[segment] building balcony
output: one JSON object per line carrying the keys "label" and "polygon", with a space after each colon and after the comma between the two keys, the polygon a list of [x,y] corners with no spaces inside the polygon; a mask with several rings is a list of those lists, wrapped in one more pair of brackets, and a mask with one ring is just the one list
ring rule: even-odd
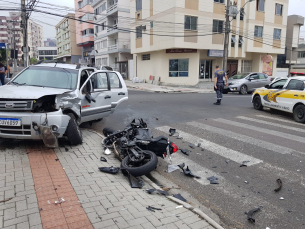
{"label": "building balcony", "polygon": [[107,8],[107,13],[108,13],[117,9],[117,3],[116,3],[112,5]]}
{"label": "building balcony", "polygon": [[116,44],[114,45],[108,46],[108,51],[113,51],[118,49],[118,45]]}
{"label": "building balcony", "polygon": [[116,24],[114,25],[109,25],[109,27],[107,27],[107,32],[111,32],[112,31],[117,30],[117,26],[119,25]]}

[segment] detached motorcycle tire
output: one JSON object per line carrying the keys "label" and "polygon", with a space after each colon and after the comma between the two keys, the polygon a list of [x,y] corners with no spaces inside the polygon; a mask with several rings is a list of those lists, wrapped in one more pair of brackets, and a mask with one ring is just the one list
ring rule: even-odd
{"label": "detached motorcycle tire", "polygon": [[149,173],[154,170],[157,166],[158,160],[157,155],[151,151],[146,150],[142,150],[148,155],[149,155],[150,159],[147,163],[141,166],[137,167],[131,167],[129,166],[130,160],[129,156],[126,156],[123,160],[121,164],[121,170],[123,171],[125,170],[135,177],[145,175]]}

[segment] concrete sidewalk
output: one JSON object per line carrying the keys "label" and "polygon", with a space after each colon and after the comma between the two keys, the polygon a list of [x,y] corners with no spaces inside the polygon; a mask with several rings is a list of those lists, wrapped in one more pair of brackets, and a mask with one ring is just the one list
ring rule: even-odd
{"label": "concrete sidewalk", "polygon": [[213,89],[213,83],[207,82],[202,88],[188,87],[180,86],[182,87],[168,86],[161,86],[148,83],[133,83],[133,82],[129,80],[125,80],[126,85],[129,89],[134,90],[139,90],[157,93],[215,93]]}
{"label": "concrete sidewalk", "polygon": [[[181,207],[182,203],[178,203],[167,197],[156,194],[149,194],[144,190],[157,187],[147,177],[140,177],[146,185],[141,189],[135,189],[131,188],[127,178],[121,172],[115,175],[99,172],[98,167],[120,166],[120,162],[113,155],[105,155],[101,143],[103,138],[101,134],[87,130],[83,130],[84,144],[74,147],[63,146],[53,150],[45,148],[41,142],[21,141],[11,141],[0,142],[0,228],[10,229],[69,228],[96,228],[101,229],[114,228],[150,228],[166,229],[177,228],[200,228],[209,229],[222,227],[199,210],[186,203]],[[147,210],[148,205],[162,209],[154,212]],[[106,158],[107,162],[100,161],[101,156]],[[63,201],[56,205],[55,201]]]}

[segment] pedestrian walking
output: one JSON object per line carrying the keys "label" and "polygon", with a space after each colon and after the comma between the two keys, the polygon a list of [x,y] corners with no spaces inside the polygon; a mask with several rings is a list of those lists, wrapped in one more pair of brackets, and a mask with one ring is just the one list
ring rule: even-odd
{"label": "pedestrian walking", "polygon": [[214,90],[216,90],[217,98],[217,102],[213,104],[216,105],[221,105],[221,101],[223,96],[222,91],[223,93],[224,83],[224,78],[223,80],[224,76],[226,80],[226,86],[228,86],[228,79],[225,71],[220,69],[220,68],[217,64],[214,79]]}
{"label": "pedestrian walking", "polygon": [[5,68],[3,64],[4,63],[0,63],[0,79],[1,85],[2,85],[6,84],[4,83],[5,75]]}

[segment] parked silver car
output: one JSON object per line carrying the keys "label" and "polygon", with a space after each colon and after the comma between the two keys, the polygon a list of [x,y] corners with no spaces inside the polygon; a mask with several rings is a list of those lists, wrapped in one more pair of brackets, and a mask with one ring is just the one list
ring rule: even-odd
{"label": "parked silver car", "polygon": [[28,67],[11,80],[7,85],[1,86],[0,95],[0,138],[43,140],[46,146],[55,148],[58,144],[56,139],[66,136],[72,145],[82,144],[82,136],[79,124],[90,121],[99,120],[112,114],[118,105],[122,102],[128,99],[128,92],[124,81],[120,73],[112,71],[98,71],[92,67],[81,67],[76,65],[53,63],[45,63]]}
{"label": "parked silver car", "polygon": [[254,72],[252,73],[245,73],[237,74],[229,78],[229,86],[224,88],[224,93],[231,92],[240,92],[238,93],[243,94],[252,93],[257,88],[263,87],[270,84],[271,80],[267,74]]}

